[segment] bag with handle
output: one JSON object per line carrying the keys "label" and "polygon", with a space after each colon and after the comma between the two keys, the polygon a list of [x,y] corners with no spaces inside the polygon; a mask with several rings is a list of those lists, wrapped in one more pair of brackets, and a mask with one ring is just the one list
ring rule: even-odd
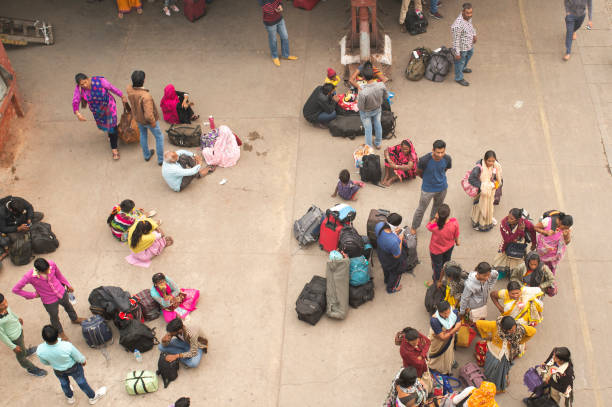
{"label": "bag with handle", "polygon": [[43,222],[38,222],[31,225],[30,230],[30,234],[32,243],[32,251],[37,254],[53,253],[59,246],[59,242],[55,234],[52,232],[50,224]]}
{"label": "bag with handle", "polygon": [[486,380],[484,373],[481,368],[474,363],[473,362],[469,362],[460,369],[459,379],[463,383],[465,387],[473,386],[477,388]]}
{"label": "bag with handle", "polygon": [[158,380],[157,375],[150,371],[146,370],[139,370],[137,371],[132,371],[127,374],[125,380],[125,389],[129,395],[135,395],[151,393],[158,391]]}
{"label": "bag with handle", "polygon": [[375,154],[371,154],[363,157],[362,160],[362,165],[359,170],[360,176],[362,181],[366,182],[370,182],[375,185],[381,182],[382,176],[382,171],[380,161],[380,156]]}
{"label": "bag with handle", "polygon": [[311,243],[315,242],[319,239],[321,224],[325,216],[322,210],[313,204],[308,210],[304,216],[294,222],[293,231],[296,239],[301,247],[303,247]]}
{"label": "bag with handle", "polygon": [[167,131],[169,142],[174,145],[182,147],[196,147],[200,146],[202,131],[200,125],[172,124]]}
{"label": "bag with handle", "polygon": [[113,339],[113,335],[111,330],[102,316],[98,315],[94,315],[81,323],[82,331],[83,336],[88,346],[93,348],[102,346]]}
{"label": "bag with handle", "polygon": [[457,333],[456,338],[456,346],[465,348],[470,347],[473,340],[476,336],[476,331],[471,327],[466,325],[462,325]]}
{"label": "bag with handle", "polygon": [[[461,186],[468,196],[475,198],[479,193],[480,192],[478,188],[469,183],[469,177],[473,171],[473,167],[472,169],[468,170],[464,176],[461,181]],[[481,164],[477,164],[477,166],[482,168]]]}
{"label": "bag with handle", "polygon": [[19,266],[27,264],[34,259],[33,253],[31,237],[29,233],[22,233],[19,238],[10,244],[9,249],[9,255],[10,259],[14,265]]}
{"label": "bag with handle", "polygon": [[125,325],[119,330],[120,336],[119,342],[127,351],[132,352],[137,349],[142,353],[152,349],[154,345],[159,344],[159,343],[155,335],[155,330],[150,328],[137,320],[131,319],[125,321]]}
{"label": "bag with handle", "polygon": [[427,31],[428,21],[426,17],[422,11],[417,14],[414,8],[410,8],[406,15],[405,24],[406,30],[412,35],[416,35],[424,33]]}
{"label": "bag with handle", "polygon": [[131,110],[131,106],[127,103],[123,104],[124,109],[118,124],[118,136],[123,142],[127,144],[134,143],[140,140],[140,133],[138,125]]}
{"label": "bag with handle", "polygon": [[406,78],[412,81],[416,81],[420,80],[424,77],[427,64],[428,64],[431,54],[431,50],[427,48],[421,47],[413,50],[410,54],[410,58],[408,64],[406,68],[405,73]]}
{"label": "bag with handle", "polygon": [[350,285],[349,288],[349,305],[354,308],[356,308],[365,303],[374,299],[375,293],[373,280],[370,280],[364,284],[358,286]]}
{"label": "bag with handle", "polygon": [[363,255],[358,257],[350,258],[350,286],[357,287],[365,284],[370,281],[370,269],[371,267],[368,260]]}
{"label": "bag with handle", "polygon": [[451,50],[443,46],[438,50],[433,52],[430,59],[425,72],[425,77],[430,80],[436,82],[442,82],[451,70],[454,65],[454,58]]}
{"label": "bag with handle", "polygon": [[338,250],[344,252],[349,258],[353,258],[358,257],[363,255],[364,249],[364,242],[362,238],[354,227],[350,226],[346,226],[341,229],[339,236]]}
{"label": "bag with handle", "polygon": [[324,314],[326,310],[326,279],[323,277],[314,275],[310,282],[305,285],[296,302],[296,311],[299,319],[313,325],[317,323]]}
{"label": "bag with handle", "polygon": [[543,381],[536,369],[532,367],[528,369],[525,373],[523,378],[523,382],[530,392],[535,394],[536,396],[540,396],[542,393],[542,387]]}
{"label": "bag with handle", "polygon": [[206,4],[206,0],[183,0],[183,9],[185,17],[191,22],[193,22],[198,19],[206,15],[207,11]]}

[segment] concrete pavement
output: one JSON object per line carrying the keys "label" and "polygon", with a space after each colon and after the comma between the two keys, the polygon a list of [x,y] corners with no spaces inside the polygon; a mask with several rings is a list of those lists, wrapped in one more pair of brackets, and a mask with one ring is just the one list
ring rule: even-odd
{"label": "concrete pavement", "polygon": [[[67,334],[89,359],[85,374],[93,387],[106,384],[110,391],[100,405],[166,406],[184,394],[193,398],[193,405],[309,406],[346,404],[365,407],[381,403],[402,360],[392,340],[395,332],[408,325],[427,331],[423,281],[430,275],[427,231],[418,231],[420,264],[414,276],[404,276],[400,294],[386,295],[378,262],[375,270],[376,298],[338,321],[323,318],[314,328],[297,320],[293,303],[312,274],[325,274],[325,255],[315,246],[300,250],[292,236],[291,225],[313,203],[325,209],[338,201],[330,197],[341,169],[352,169],[352,151],[361,141],[339,140],[307,124],[301,116],[302,104],[330,66],[340,71],[338,42],[346,19],[344,1],[323,1],[310,13],[287,6],[285,14],[293,52],[301,58],[274,68],[270,59],[257,2],[216,1],[205,18],[192,24],[181,16],[163,17],[157,3],[145,3],[144,14],[116,19],[113,2],[90,3],[34,0],[4,4],[4,15],[49,20],[56,28],[56,44],[49,47],[32,46],[8,50],[26,103],[27,117],[16,122],[25,138],[16,167],[17,180],[6,170],[2,192],[25,196],[46,214],[60,240],[60,249],[51,255],[76,288],[79,313],[87,315],[87,295],[95,286],[111,284],[136,292],[149,286],[152,273],[163,271],[183,286],[202,289],[199,310],[192,315],[192,323],[202,325],[210,338],[210,352],[197,370],[180,369],[178,381],[152,395],[129,398],[120,381],[130,369],[156,369],[157,351],[146,352],[140,365],[117,344],[112,345],[108,364],[100,352],[87,349],[77,327],[67,326]],[[529,367],[544,360],[554,345],[571,348],[576,371],[576,406],[605,406],[612,397],[605,316],[610,311],[609,282],[604,277],[612,261],[603,232],[609,223],[610,177],[604,146],[610,129],[611,23],[603,0],[594,0],[594,31],[580,30],[571,61],[562,63],[564,30],[562,4],[520,0],[474,1],[474,23],[480,34],[467,89],[448,79],[440,84],[427,81],[409,82],[402,77],[410,49],[423,45],[433,48],[449,43],[449,26],[459,13],[460,2],[446,1],[440,10],[445,19],[431,22],[427,34],[415,37],[400,33],[397,23],[398,1],[384,0],[382,20],[393,41],[394,59],[392,89],[396,94],[393,109],[398,116],[398,137],[385,146],[410,137],[420,155],[430,151],[432,140],[443,137],[453,158],[447,201],[462,227],[462,244],[452,255],[467,268],[493,258],[500,239],[498,229],[483,235],[469,228],[470,202],[458,182],[485,150],[495,149],[504,169],[504,195],[495,215],[500,220],[511,207],[525,207],[534,217],[556,206],[575,216],[572,246],[559,269],[560,295],[545,300],[545,320],[512,371],[509,392],[496,398],[501,407],[519,406],[526,393],[521,374]],[[167,188],[154,162],[144,163],[139,145],[121,146],[121,161],[112,162],[107,140],[91,120],[80,124],[72,114],[70,103],[76,73],[101,74],[123,90],[133,69],[142,69],[157,103],[167,82],[192,93],[200,116],[214,115],[218,124],[227,124],[254,148],[245,150],[236,168],[218,170],[178,195]],[[127,197],[147,208],[155,208],[175,243],[146,270],[126,264],[127,249],[110,237],[104,220],[114,204]],[[3,347],[0,374],[14,386],[4,392],[8,405],[62,404],[63,395],[55,377],[31,378],[20,369],[10,351]],[[370,208],[397,210],[408,223],[417,204],[420,181],[383,189],[369,185],[358,194],[356,228],[363,233]],[[7,293],[27,268],[4,264],[0,285],[13,310],[25,319],[26,343],[38,343],[46,316],[41,305]],[[458,351],[460,364],[473,359],[469,350]],[[162,320],[151,323],[163,335]],[[76,392],[80,406],[85,404],[84,394]],[[256,132],[262,137],[249,141],[250,132]]]}

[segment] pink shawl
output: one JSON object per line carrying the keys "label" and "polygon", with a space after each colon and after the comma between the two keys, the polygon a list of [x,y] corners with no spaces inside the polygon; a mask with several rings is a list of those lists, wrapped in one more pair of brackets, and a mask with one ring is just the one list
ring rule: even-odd
{"label": "pink shawl", "polygon": [[160,105],[163,115],[164,120],[169,123],[174,124],[178,124],[180,123],[177,111],[177,107],[179,100],[174,87],[171,83],[165,87],[164,91],[164,95],[160,101]]}
{"label": "pink shawl", "polygon": [[237,143],[236,138],[230,128],[224,125],[219,127],[219,135],[215,142],[214,146],[205,148],[202,149],[202,154],[205,160],[208,165],[214,165],[222,167],[230,167],[236,164],[240,157],[240,149]]}

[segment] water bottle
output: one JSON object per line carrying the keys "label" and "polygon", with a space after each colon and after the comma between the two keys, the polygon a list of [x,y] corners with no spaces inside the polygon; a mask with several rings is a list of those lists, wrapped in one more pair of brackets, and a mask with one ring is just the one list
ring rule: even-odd
{"label": "water bottle", "polygon": [[142,357],[140,351],[137,349],[135,349],[134,352],[134,356],[136,360],[136,361],[140,363],[142,361]]}
{"label": "water bottle", "polygon": [[209,125],[211,130],[214,130],[215,129],[215,125],[213,116],[211,114],[209,117]]}
{"label": "water bottle", "polygon": [[72,292],[70,292],[69,294],[68,292],[69,301],[72,305],[76,305],[77,301],[76,298]]}

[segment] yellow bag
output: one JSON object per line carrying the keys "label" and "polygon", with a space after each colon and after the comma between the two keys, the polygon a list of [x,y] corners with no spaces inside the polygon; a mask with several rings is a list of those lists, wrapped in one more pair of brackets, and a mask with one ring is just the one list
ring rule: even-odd
{"label": "yellow bag", "polygon": [[470,327],[466,325],[462,325],[458,331],[456,335],[456,344],[457,346],[466,348],[469,347],[473,339],[475,338],[476,334],[475,330]]}

